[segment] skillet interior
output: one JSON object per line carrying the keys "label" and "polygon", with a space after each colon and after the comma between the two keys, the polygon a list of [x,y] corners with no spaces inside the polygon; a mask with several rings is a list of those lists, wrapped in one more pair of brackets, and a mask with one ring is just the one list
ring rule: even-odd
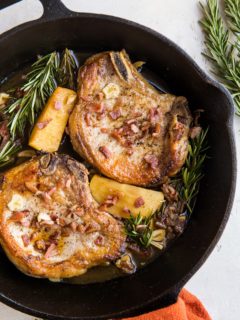
{"label": "skillet interior", "polygon": [[185,95],[190,100],[190,104],[205,109],[205,123],[210,126],[209,137],[210,151],[200,192],[193,215],[183,235],[159,258],[147,267],[130,276],[100,284],[93,284],[85,286],[75,286],[68,284],[56,284],[43,280],[33,279],[25,276],[16,270],[2,252],[0,267],[0,299],[6,303],[25,312],[46,318],[67,319],[106,319],[132,315],[171,303],[182,286],[196,271],[205,260],[215,245],[223,230],[230,211],[234,192],[236,171],[235,150],[232,132],[232,113],[233,107],[230,97],[224,89],[208,78],[197,68],[193,61],[172,43],[158,34],[148,29],[124,20],[100,15],[84,14],[77,14],[67,18],[51,19],[39,22],[28,23],[5,34],[0,38],[0,52],[6,53],[0,55],[0,78],[2,78],[35,58],[37,54],[67,47],[84,51],[102,51],[108,49],[116,50],[125,48],[131,57],[146,61],[149,68],[161,77],[168,85],[171,92],[177,95]]}

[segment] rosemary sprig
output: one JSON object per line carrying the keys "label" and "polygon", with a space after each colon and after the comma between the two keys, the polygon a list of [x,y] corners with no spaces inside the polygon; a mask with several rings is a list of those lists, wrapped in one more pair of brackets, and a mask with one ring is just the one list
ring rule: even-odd
{"label": "rosemary sprig", "polygon": [[198,191],[199,191],[200,181],[203,177],[202,168],[207,155],[206,152],[208,148],[207,141],[207,135],[208,129],[202,129],[199,135],[194,138],[195,139],[190,139],[188,156],[184,165],[177,177],[173,179],[173,183],[178,191],[180,198],[183,202],[189,212],[192,213]]}
{"label": "rosemary sprig", "polygon": [[20,143],[19,145],[18,141],[13,142],[12,140],[9,140],[0,151],[0,167],[4,167],[5,166],[13,161],[13,157],[21,148]]}
{"label": "rosemary sprig", "polygon": [[32,65],[31,70],[26,77],[26,83],[19,89],[23,92],[23,96],[14,101],[6,106],[5,110],[5,114],[9,117],[9,128],[11,136],[14,141],[17,135],[23,136],[27,124],[33,125],[36,117],[46,102],[49,97],[56,87],[56,72],[59,67],[59,56],[57,52],[53,52],[40,58]]}
{"label": "rosemary sprig", "polygon": [[232,32],[237,35],[240,33],[240,0],[225,0],[225,12],[228,18],[229,18],[228,23]]}
{"label": "rosemary sprig", "polygon": [[78,68],[78,63],[74,54],[73,51],[66,48],[64,51],[61,61],[58,74],[58,81],[59,85],[75,90],[76,88],[76,76]]}
{"label": "rosemary sprig", "polygon": [[143,247],[148,247],[151,243],[152,236],[153,232],[152,223],[152,216],[146,217],[141,216],[140,212],[135,218],[131,213],[129,218],[124,220],[125,227],[125,231],[128,236],[138,244]]}
{"label": "rosemary sprig", "polygon": [[[237,115],[240,115],[240,65],[239,60],[240,46],[239,37],[236,37],[234,43],[231,43],[229,39],[230,35],[229,31],[225,26],[219,10],[218,1],[216,0],[207,0],[207,4],[205,6],[201,4],[203,14],[203,18],[200,22],[205,33],[205,42],[208,52],[203,54],[212,61],[215,68],[214,72],[221,80],[226,87],[231,92],[235,102]],[[240,21],[239,0],[225,0],[226,8],[226,14],[229,20],[230,28],[235,34],[239,32]]]}

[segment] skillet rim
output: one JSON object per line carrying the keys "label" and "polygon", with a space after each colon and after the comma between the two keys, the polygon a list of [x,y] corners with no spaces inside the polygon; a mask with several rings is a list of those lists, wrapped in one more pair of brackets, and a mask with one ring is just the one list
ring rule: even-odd
{"label": "skillet rim", "polygon": [[[202,81],[209,85],[214,87],[224,95],[228,104],[227,119],[224,124],[226,127],[229,138],[232,162],[232,178],[230,194],[222,220],[218,230],[202,256],[181,280],[163,292],[158,296],[141,305],[141,308],[147,307],[151,304],[156,302],[169,293],[174,292],[178,295],[179,291],[185,284],[197,271],[204,263],[214,249],[224,230],[230,215],[233,203],[236,188],[237,168],[235,137],[233,131],[234,104],[231,96],[228,90],[204,71],[193,59],[190,55],[174,42],[155,30],[135,22],[115,16],[102,14],[83,12],[85,13],[72,12],[67,9],[65,9],[71,13],[67,14],[62,12],[60,16],[44,16],[38,19],[27,22],[7,31],[0,35],[0,42],[4,42],[5,39],[11,36],[16,36],[17,33],[29,28],[39,25],[59,20],[65,20],[87,18],[91,18],[108,21],[119,24],[123,24],[127,26],[135,28],[152,36],[163,42],[163,44],[167,45],[188,61],[191,66],[193,71],[198,74]],[[93,320],[97,318],[92,316],[80,317],[71,317],[59,316],[45,313],[23,305],[12,299],[6,296],[0,292],[0,301],[20,311],[39,317],[46,317],[49,319],[83,319]],[[123,311],[102,316],[98,316],[98,319],[107,319],[107,318],[128,316],[139,310],[140,306],[133,306]]]}

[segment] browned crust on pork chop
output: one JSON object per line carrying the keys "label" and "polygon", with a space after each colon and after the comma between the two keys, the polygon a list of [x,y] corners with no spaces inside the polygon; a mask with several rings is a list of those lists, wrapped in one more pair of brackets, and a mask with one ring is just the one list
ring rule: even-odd
{"label": "browned crust on pork chop", "polygon": [[23,272],[32,276],[58,279],[80,275],[93,266],[105,264],[119,257],[124,246],[125,236],[122,224],[108,213],[98,210],[96,204],[91,195],[88,182],[87,169],[81,164],[66,155],[54,155],[49,154],[35,158],[8,171],[2,175],[2,181],[0,197],[0,233],[1,243],[10,260]]}
{"label": "browned crust on pork chop", "polygon": [[71,139],[74,149],[83,157],[107,176],[123,183],[146,186],[162,182],[166,176],[172,176],[180,169],[185,161],[188,150],[188,136],[191,119],[186,98],[167,94],[161,94],[148,84],[131,63],[125,51],[119,52],[106,52],[93,56],[86,61],[79,73],[79,79],[78,102],[70,116],[69,129]]}

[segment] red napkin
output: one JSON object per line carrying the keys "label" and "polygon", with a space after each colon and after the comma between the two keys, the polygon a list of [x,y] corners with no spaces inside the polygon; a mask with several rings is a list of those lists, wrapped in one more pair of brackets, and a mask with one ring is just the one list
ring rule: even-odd
{"label": "red napkin", "polygon": [[123,320],[211,320],[210,316],[202,304],[195,296],[190,293],[184,288],[180,293],[178,300],[176,303],[168,307],[155,311],[139,316],[130,318],[122,319]]}

